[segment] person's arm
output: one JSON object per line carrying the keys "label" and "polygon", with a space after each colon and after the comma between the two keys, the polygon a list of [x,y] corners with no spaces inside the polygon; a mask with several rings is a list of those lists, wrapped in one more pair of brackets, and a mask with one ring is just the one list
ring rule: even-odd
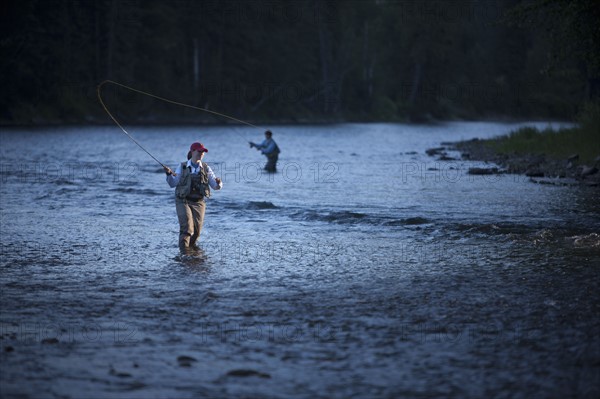
{"label": "person's arm", "polygon": [[275,149],[276,144],[275,144],[274,140],[270,139],[268,143],[264,143],[262,154],[268,154],[272,153]]}
{"label": "person's arm", "polygon": [[209,186],[213,189],[216,190],[220,190],[223,186],[223,184],[220,178],[216,177],[210,166],[207,165],[207,170]]}
{"label": "person's arm", "polygon": [[266,139],[260,144],[254,144],[254,147],[258,150],[260,150],[267,146],[267,139]]}
{"label": "person's arm", "polygon": [[172,188],[176,187],[180,180],[181,172],[181,165],[180,163],[176,170],[175,174],[168,174],[166,178],[167,182],[171,188]]}

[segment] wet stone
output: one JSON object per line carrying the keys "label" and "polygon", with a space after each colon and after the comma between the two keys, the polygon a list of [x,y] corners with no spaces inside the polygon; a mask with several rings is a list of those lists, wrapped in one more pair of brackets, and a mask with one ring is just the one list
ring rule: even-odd
{"label": "wet stone", "polygon": [[473,168],[469,168],[468,173],[468,174],[473,175],[488,175],[497,174],[498,172],[498,168],[480,168],[477,167]]}
{"label": "wet stone", "polygon": [[528,169],[525,173],[526,176],[529,177],[544,177],[544,172],[538,169]]}
{"label": "wet stone", "polygon": [[439,154],[445,150],[445,147],[437,147],[435,148],[431,148],[426,150],[426,154],[430,156],[438,155]]}
{"label": "wet stone", "polygon": [[191,367],[193,362],[197,362],[197,359],[194,358],[189,356],[179,356],[177,359],[178,363],[180,367]]}
{"label": "wet stone", "polygon": [[118,371],[111,367],[109,371],[109,374],[113,376],[115,376],[119,378],[131,378],[132,376],[130,373]]}
{"label": "wet stone", "polygon": [[179,356],[177,359],[178,362],[197,362],[197,359],[194,358],[189,356]]}
{"label": "wet stone", "polygon": [[271,378],[270,374],[260,372],[255,370],[247,369],[234,369],[236,370],[232,370],[227,373],[228,376],[241,377],[249,377],[254,376],[262,378]]}
{"label": "wet stone", "polygon": [[584,166],[583,167],[581,171],[581,176],[583,177],[596,174],[598,172],[598,168],[594,167]]}

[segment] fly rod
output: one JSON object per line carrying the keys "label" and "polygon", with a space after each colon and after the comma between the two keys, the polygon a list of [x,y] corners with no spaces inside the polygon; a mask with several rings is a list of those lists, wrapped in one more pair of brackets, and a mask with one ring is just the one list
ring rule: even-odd
{"label": "fly rod", "polygon": [[[260,129],[260,127],[245,121],[223,114],[218,112],[172,100],[162,97],[140,90],[131,87],[111,80],[105,80],[97,86],[97,94],[99,101],[107,114],[126,135],[137,145],[153,159],[164,168],[168,168],[149,152],[137,141],[130,135],[108,109],[103,100],[101,94],[101,89],[104,84],[110,83],[137,93],[151,97],[168,103],[201,111],[209,113],[229,119],[249,126],[255,128]],[[234,130],[239,135],[242,137],[240,133]]]}

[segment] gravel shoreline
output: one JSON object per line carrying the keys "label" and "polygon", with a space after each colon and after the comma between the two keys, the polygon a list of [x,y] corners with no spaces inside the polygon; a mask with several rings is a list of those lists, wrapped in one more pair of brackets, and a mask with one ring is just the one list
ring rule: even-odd
{"label": "gravel shoreline", "polygon": [[596,157],[592,165],[581,163],[578,154],[574,154],[566,159],[561,160],[549,158],[542,154],[507,154],[499,153],[487,145],[488,141],[477,139],[459,142],[443,142],[440,147],[427,149],[426,153],[430,156],[435,157],[442,161],[450,159],[446,151],[459,151],[463,160],[483,161],[487,163],[492,163],[500,167],[478,168],[470,168],[468,173],[475,175],[504,174],[522,174],[530,178],[532,182],[543,184],[564,185],[580,185],[594,187],[600,187],[600,156]]}

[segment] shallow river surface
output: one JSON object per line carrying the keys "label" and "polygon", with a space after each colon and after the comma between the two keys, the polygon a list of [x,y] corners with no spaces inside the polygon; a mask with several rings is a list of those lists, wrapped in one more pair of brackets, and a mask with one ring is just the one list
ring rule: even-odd
{"label": "shallow river surface", "polygon": [[209,199],[199,252],[187,257],[178,253],[174,190],[167,185],[162,168],[115,127],[90,127],[3,129],[0,134],[1,175],[0,196],[1,238],[0,257],[0,397],[12,398],[192,398],[204,397],[331,398],[404,397],[475,398],[600,397],[600,205],[598,188],[539,185],[517,175],[468,176],[467,169],[481,164],[462,160],[438,161],[424,152],[445,142],[496,136],[517,128],[516,124],[480,123],[446,123],[436,125],[358,124],[273,127],[274,137],[282,151],[276,175],[261,172],[265,159],[246,142],[263,140],[261,130],[236,127],[133,127],[128,130],[149,152],[173,168],[184,160],[190,144],[199,140],[210,150],[204,159],[225,182]]}

